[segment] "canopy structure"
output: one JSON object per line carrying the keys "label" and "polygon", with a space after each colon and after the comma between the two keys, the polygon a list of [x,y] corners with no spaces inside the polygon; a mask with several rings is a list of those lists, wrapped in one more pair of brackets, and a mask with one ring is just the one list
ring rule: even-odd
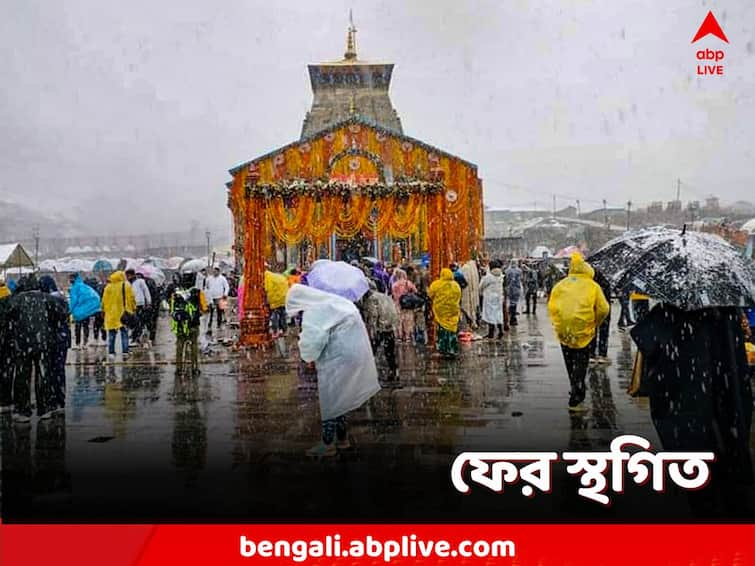
{"label": "canopy structure", "polygon": [[5,270],[15,268],[34,267],[34,262],[20,243],[12,243],[8,244],[0,244],[0,269]]}

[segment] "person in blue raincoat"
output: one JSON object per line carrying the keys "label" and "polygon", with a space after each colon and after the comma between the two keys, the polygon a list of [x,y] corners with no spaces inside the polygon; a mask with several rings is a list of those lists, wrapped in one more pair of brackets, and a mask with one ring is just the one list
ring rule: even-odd
{"label": "person in blue raincoat", "polygon": [[84,283],[79,273],[71,276],[72,283],[69,289],[69,300],[70,310],[75,326],[75,349],[78,349],[82,343],[81,339],[83,330],[83,346],[86,347],[89,341],[90,321],[93,316],[101,312],[101,300],[98,293],[90,286]]}

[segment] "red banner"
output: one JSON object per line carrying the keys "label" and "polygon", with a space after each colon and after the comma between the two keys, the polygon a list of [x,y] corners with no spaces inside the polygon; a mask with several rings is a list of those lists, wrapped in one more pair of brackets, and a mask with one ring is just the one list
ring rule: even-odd
{"label": "red banner", "polygon": [[46,564],[58,566],[118,565],[161,566],[178,563],[182,566],[251,564],[439,564],[596,565],[685,565],[693,564],[746,565],[753,564],[754,527],[750,525],[166,525],[6,525],[0,525],[0,564],[12,566]]}

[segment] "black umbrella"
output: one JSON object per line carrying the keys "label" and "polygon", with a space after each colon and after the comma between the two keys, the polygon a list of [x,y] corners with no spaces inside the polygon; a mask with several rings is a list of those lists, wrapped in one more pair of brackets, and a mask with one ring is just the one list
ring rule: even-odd
{"label": "black umbrella", "polygon": [[653,228],[629,233],[613,240],[596,252],[589,261],[609,278],[616,289],[640,291],[660,301],[688,310],[719,306],[743,306],[753,304],[753,280],[751,267],[736,249],[719,237],[711,234],[664,228]]}

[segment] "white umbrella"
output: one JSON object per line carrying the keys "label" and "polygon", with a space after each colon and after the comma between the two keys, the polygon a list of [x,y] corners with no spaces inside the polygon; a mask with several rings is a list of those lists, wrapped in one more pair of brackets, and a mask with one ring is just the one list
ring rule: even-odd
{"label": "white umbrella", "polygon": [[369,290],[369,285],[365,276],[361,270],[342,261],[318,260],[313,265],[307,276],[307,282],[311,287],[338,295],[353,302],[358,300]]}
{"label": "white umbrella", "polygon": [[166,277],[162,270],[152,265],[148,264],[143,264],[135,271],[140,274],[141,274],[146,278],[152,279],[158,286],[162,285],[165,281]]}
{"label": "white umbrella", "polygon": [[167,268],[173,270],[177,270],[184,261],[185,258],[179,256],[175,256],[168,259],[166,263],[167,263]]}
{"label": "white umbrella", "polygon": [[198,272],[207,267],[207,263],[205,259],[188,259],[180,266],[179,271],[182,273],[194,273]]}

